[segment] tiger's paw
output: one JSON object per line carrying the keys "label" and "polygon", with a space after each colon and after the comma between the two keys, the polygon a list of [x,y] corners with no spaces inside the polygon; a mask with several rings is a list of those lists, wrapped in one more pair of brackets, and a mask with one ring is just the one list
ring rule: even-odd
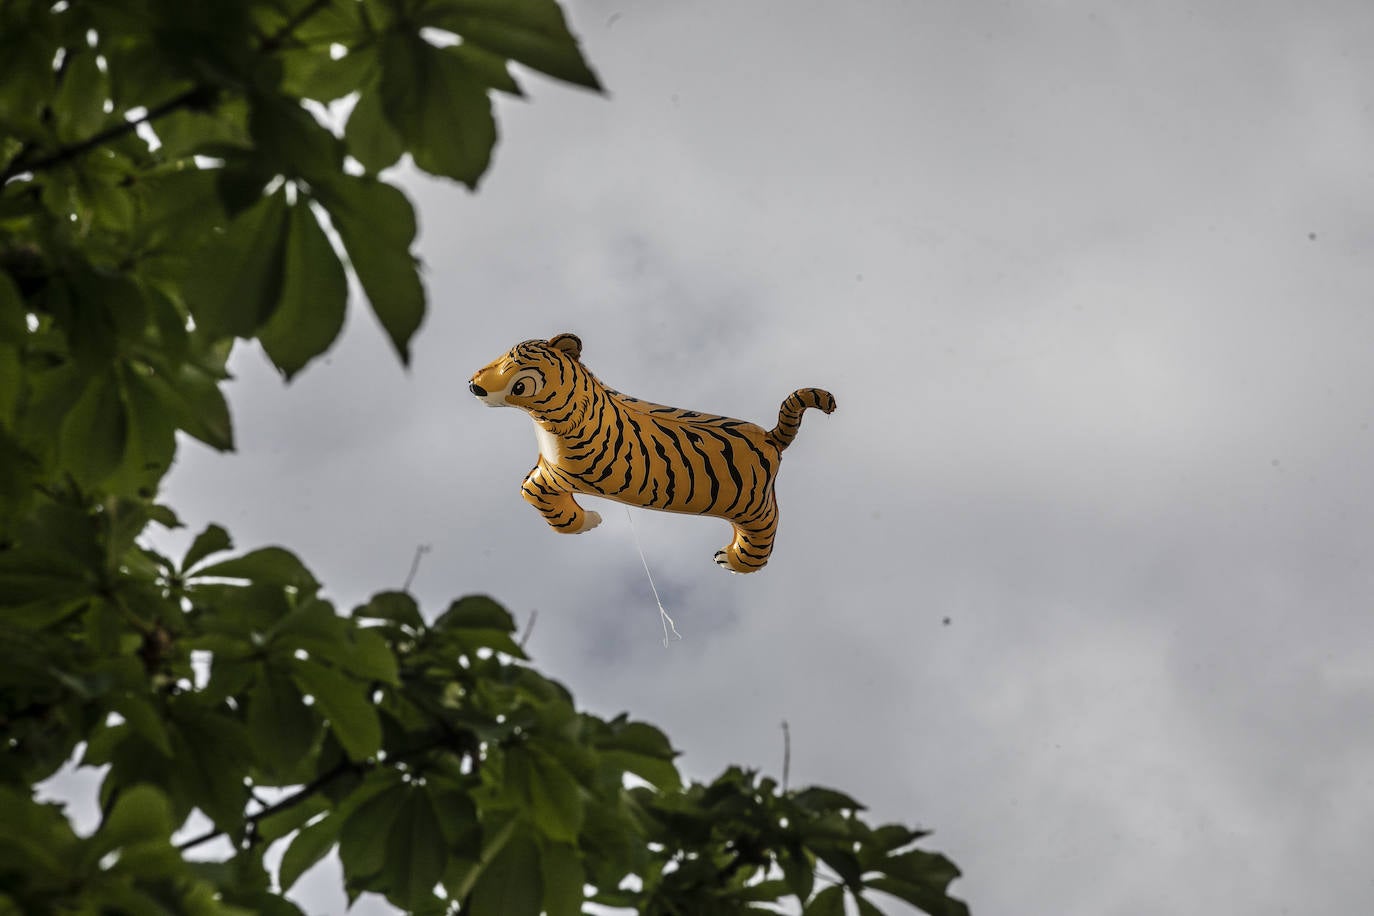
{"label": "tiger's paw", "polygon": [[585,510],[583,524],[574,533],[584,533],[600,525],[602,521],[602,517],[598,512],[591,510]]}
{"label": "tiger's paw", "polygon": [[764,567],[767,563],[767,557],[763,558],[761,562],[752,562],[749,554],[741,552],[737,545],[733,543],[715,553],[714,559],[717,564],[731,573],[744,574],[756,572]]}

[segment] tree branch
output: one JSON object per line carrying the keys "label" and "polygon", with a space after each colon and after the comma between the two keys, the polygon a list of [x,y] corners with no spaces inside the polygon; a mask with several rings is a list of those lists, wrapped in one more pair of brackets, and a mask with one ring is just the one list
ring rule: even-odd
{"label": "tree branch", "polygon": [[262,49],[269,52],[278,49],[290,38],[295,29],[329,5],[332,0],[314,0],[314,2],[304,7],[275,33],[263,40]]}
{"label": "tree branch", "polygon": [[27,172],[36,172],[50,168],[77,157],[93,149],[119,139],[136,130],[139,125],[149,123],[185,106],[204,95],[208,91],[205,87],[197,86],[183,92],[150,110],[141,117],[133,120],[127,120],[112,126],[80,142],[59,148],[53,152],[32,161],[26,161],[23,154],[15,158],[0,176],[0,186],[17,175]]}
{"label": "tree branch", "polygon": [[[324,788],[335,779],[350,772],[362,772],[378,765],[378,760],[359,762],[344,759],[329,770],[317,776],[294,793],[267,807],[244,818],[245,826],[254,827],[264,819],[298,805]],[[452,742],[453,734],[445,732],[429,742],[398,755],[386,757],[385,764],[396,764],[428,753],[443,747]],[[224,834],[224,830],[213,827],[204,833],[178,844],[176,848],[183,852],[210,841]]]}
{"label": "tree branch", "polygon": [[[66,162],[94,149],[119,139],[137,130],[138,126],[149,123],[200,100],[208,104],[216,90],[199,84],[150,109],[140,118],[122,121],[70,146],[63,146],[48,154],[29,161],[27,155],[32,148],[23,149],[0,174],[0,187],[19,174],[38,172]],[[301,10],[272,35],[263,39],[261,50],[270,53],[278,49],[289,40],[295,29],[329,5],[330,0],[316,0]]]}
{"label": "tree branch", "polygon": [[[334,767],[307,783],[295,793],[245,818],[245,824],[254,825],[267,817],[288,809],[302,802],[319,791],[335,779],[351,771],[364,769],[373,764],[357,763],[345,759]],[[226,831],[213,827],[204,833],[178,844],[176,848],[183,852],[210,841],[222,835]]]}

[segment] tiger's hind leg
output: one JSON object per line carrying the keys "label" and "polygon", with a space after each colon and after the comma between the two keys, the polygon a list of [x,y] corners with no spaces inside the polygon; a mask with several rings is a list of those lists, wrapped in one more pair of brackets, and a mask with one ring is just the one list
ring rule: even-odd
{"label": "tiger's hind leg", "polygon": [[770,498],[769,503],[760,517],[733,523],[734,538],[730,544],[716,552],[714,559],[719,566],[733,573],[748,573],[757,571],[766,565],[771,554],[778,525],[777,504]]}
{"label": "tiger's hind leg", "polygon": [[598,512],[583,509],[575,500],[571,491],[559,486],[542,461],[526,476],[521,488],[523,498],[537,509],[556,532],[569,534],[582,533],[598,526],[602,519]]}

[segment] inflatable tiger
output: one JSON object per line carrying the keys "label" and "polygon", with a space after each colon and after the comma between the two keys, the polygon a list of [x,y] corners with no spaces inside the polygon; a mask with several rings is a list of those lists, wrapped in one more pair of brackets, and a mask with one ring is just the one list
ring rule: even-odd
{"label": "inflatable tiger", "polygon": [[573,334],[560,334],[548,340],[527,340],[476,373],[469,383],[470,392],[490,406],[514,406],[531,414],[541,455],[523,483],[522,494],[557,532],[580,533],[595,527],[601,520],[598,513],[583,509],[574,499],[575,492],[598,496],[641,507],[719,517],[733,523],[734,539],[716,554],[715,562],[734,573],[750,573],[763,567],[770,557],[779,521],[774,488],[782,451],[794,440],[807,407],[831,413],[837,404],[829,392],[813,388],[798,389],[782,402],[777,425],[770,431],[744,421],[645,402],[607,388],[580,362],[581,340]]}

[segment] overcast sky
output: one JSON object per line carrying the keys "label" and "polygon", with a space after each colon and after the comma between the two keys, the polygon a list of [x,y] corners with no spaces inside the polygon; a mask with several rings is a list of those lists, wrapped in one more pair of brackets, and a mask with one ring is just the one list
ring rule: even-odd
{"label": "overcast sky", "polygon": [[[222,521],[244,548],[279,542],[299,552],[343,608],[403,582],[417,544],[430,545],[413,587],[433,615],[459,594],[490,592],[523,621],[537,608],[534,660],[601,716],[626,710],[667,730],[689,776],[709,779],[729,762],[781,771],[783,719],[792,727],[791,784],[832,784],[867,802],[872,818],[919,824],[966,872],[955,888],[977,913],[1083,916],[1374,912],[1374,628],[1371,624],[1374,442],[1374,8],[1366,2],[582,2],[567,6],[607,98],[526,77],[530,100],[499,103],[503,139],[480,193],[406,174],[419,211],[431,311],[405,374],[367,310],[355,308],[340,346],[286,390],[252,348],[237,354],[231,395],[240,453],[225,459],[185,447],[167,496],[193,530]],[[465,391],[467,377],[521,339],[578,333],[585,363],[610,386],[650,400],[773,424],[780,400],[797,386],[826,387],[840,404],[833,417],[809,412],[779,476],[781,527],[772,564],[755,576],[728,576],[711,559],[729,535],[725,522],[636,511],[633,521],[663,599],[684,638],[667,648],[625,510],[603,502],[604,525],[582,537],[557,537],[517,491],[537,452],[524,415],[487,409]],[[296,895],[315,914],[340,911],[336,872],[322,865]],[[386,913],[373,897],[354,912]]]}

